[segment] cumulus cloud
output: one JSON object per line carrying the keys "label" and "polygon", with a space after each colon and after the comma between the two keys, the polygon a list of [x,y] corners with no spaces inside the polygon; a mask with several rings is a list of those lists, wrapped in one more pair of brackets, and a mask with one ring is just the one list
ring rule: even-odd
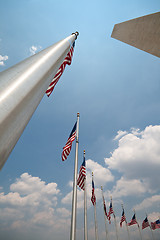
{"label": "cumulus cloud", "polygon": [[160,159],[160,149],[159,145],[160,141],[160,126],[158,125],[154,126],[150,125],[145,128],[143,132],[138,129],[130,129],[132,131],[122,136],[119,132],[116,138],[114,139],[118,139],[118,147],[112,152],[110,157],[105,159],[106,164],[108,165],[109,169],[117,170],[124,175],[126,179],[138,179],[142,181],[147,183],[150,191],[155,191],[159,190],[159,185]]}
{"label": "cumulus cloud", "polygon": [[[11,228],[15,229],[16,228],[20,228],[24,225],[30,227],[44,226],[44,227],[53,225],[57,218],[57,216],[54,209],[57,204],[57,199],[60,192],[61,191],[57,188],[57,184],[53,182],[48,184],[40,179],[39,177],[33,177],[27,173],[23,173],[14,183],[10,185],[10,191],[7,195],[3,192],[0,193],[0,219],[3,219],[3,224],[10,224]],[[64,213],[67,214],[67,209]]]}
{"label": "cumulus cloud", "polygon": [[146,193],[148,190],[148,185],[144,182],[140,180],[136,179],[132,179],[130,180],[126,179],[123,177],[121,177],[116,183],[116,184],[111,191],[107,191],[108,198],[110,196],[112,196],[114,199],[123,197],[130,196],[140,195]]}
{"label": "cumulus cloud", "polygon": [[2,66],[6,65],[4,63],[4,61],[8,60],[8,56],[6,55],[4,56],[0,55],[0,65]]}
{"label": "cumulus cloud", "polygon": [[104,186],[106,183],[111,182],[114,180],[114,176],[112,174],[110,170],[104,167],[98,163],[90,159],[86,161],[87,175],[87,181],[91,183],[91,181],[92,171],[94,174],[94,178],[97,186],[101,187],[102,184]]}
{"label": "cumulus cloud", "polygon": [[157,205],[157,207],[160,202],[160,195],[152,195],[154,196],[145,199],[139,204],[133,207],[137,210],[148,209],[154,205]]}
{"label": "cumulus cloud", "polygon": [[32,45],[29,50],[31,55],[33,55],[38,51],[42,49],[42,47],[40,46],[36,46]]}
{"label": "cumulus cloud", "polygon": [[20,194],[29,194],[37,192],[40,192],[44,194],[55,195],[59,193],[60,191],[61,190],[57,189],[57,184],[55,183],[49,183],[47,184],[38,177],[33,177],[27,173],[23,173],[20,177],[20,178],[17,179],[15,183],[11,184],[10,189],[10,190],[14,192],[18,192]]}
{"label": "cumulus cloud", "polygon": [[119,130],[117,133],[116,137],[113,139],[116,140],[127,134],[127,131],[125,131]]}

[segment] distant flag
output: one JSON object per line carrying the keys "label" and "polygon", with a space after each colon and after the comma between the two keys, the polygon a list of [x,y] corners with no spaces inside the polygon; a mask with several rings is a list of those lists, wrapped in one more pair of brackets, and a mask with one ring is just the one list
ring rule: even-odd
{"label": "distant flag", "polygon": [[106,207],[104,196],[103,197],[103,202],[104,212],[107,218],[108,218]]}
{"label": "distant flag", "polygon": [[96,200],[95,193],[94,182],[92,178],[92,192],[91,201],[94,206],[96,204]]}
{"label": "distant flag", "polygon": [[67,66],[65,65],[71,65],[73,53],[74,52],[74,48],[75,42],[74,42],[70,49],[70,50],[67,55],[60,67],[57,72],[49,86],[46,92],[47,96],[49,97],[52,92],[53,91],[55,86],[59,80],[64,71],[65,67]]}
{"label": "distant flag", "polygon": [[142,230],[145,228],[150,226],[149,223],[148,218],[146,217],[143,222],[142,225]]}
{"label": "distant flag", "polygon": [[160,219],[156,220],[155,222],[151,222],[151,226],[152,230],[154,230],[160,228]]}
{"label": "distant flag", "polygon": [[85,187],[86,172],[86,169],[85,158],[84,156],[83,162],[80,168],[79,175],[77,182],[77,184],[83,191]]}
{"label": "distant flag", "polygon": [[72,142],[75,140],[76,136],[76,130],[77,122],[76,122],[67,141],[67,142],[63,148],[62,157],[62,161],[66,160],[67,158],[70,153],[72,146]]}
{"label": "distant flag", "polygon": [[111,223],[110,219],[111,221],[111,214],[115,214],[114,213],[112,205],[112,200],[111,200],[109,209],[108,216],[109,223]]}
{"label": "distant flag", "polygon": [[137,224],[136,218],[135,214],[134,214],[131,220],[127,225],[130,226],[136,224]]}
{"label": "distant flag", "polygon": [[125,212],[124,214],[124,210],[123,208],[122,215],[120,222],[120,227],[122,227],[122,223],[125,221],[126,221]]}

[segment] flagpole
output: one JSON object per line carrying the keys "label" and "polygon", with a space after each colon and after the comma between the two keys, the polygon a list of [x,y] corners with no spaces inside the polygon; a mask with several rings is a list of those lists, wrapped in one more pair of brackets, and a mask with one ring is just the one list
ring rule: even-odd
{"label": "flagpole", "polygon": [[[95,239],[98,240],[98,232],[97,225],[96,212],[96,201],[94,204],[94,212],[95,226]],[[93,171],[92,173],[92,181],[93,179]]]}
{"label": "flagpole", "polygon": [[74,175],[73,188],[72,205],[72,212],[71,221],[71,225],[70,240],[76,240],[76,219],[77,203],[77,178],[78,162],[78,151],[79,135],[79,118],[80,114],[78,112],[77,114],[77,121],[76,138],[76,145],[75,158]]}
{"label": "flagpole", "polygon": [[[152,238],[154,240],[154,235],[153,235],[153,232],[150,223],[149,223],[149,227],[151,231]],[[148,216],[146,212],[146,216],[148,220]],[[148,221],[148,222],[150,222]]]}
{"label": "flagpole", "polygon": [[[127,222],[125,217],[125,222],[128,236],[128,240],[130,240],[129,230],[128,227]],[[124,210],[123,203],[122,205],[122,212]]]}
{"label": "flagpole", "polygon": [[63,40],[58,42],[55,44],[28,58],[6,70],[0,73],[0,140],[0,169],[2,168],[5,162],[9,156],[28,123],[39,104],[43,97],[48,87],[67,54],[78,35],[78,33],[76,32]]}
{"label": "flagpole", "polygon": [[[105,226],[106,234],[106,240],[109,240],[108,231],[107,223],[106,219],[106,215],[104,211]],[[102,201],[104,201],[103,188],[101,185],[102,198]],[[104,205],[104,202],[103,203]]]}
{"label": "flagpole", "polygon": [[[140,229],[139,222],[138,224],[137,217],[136,220],[139,232],[140,236],[140,239],[142,240],[142,235]],[[136,218],[136,214],[135,209],[134,212]]]}
{"label": "flagpole", "polygon": [[[88,240],[88,236],[87,225],[87,199],[86,184],[86,178],[85,176],[84,185],[84,240]],[[85,149],[84,151],[84,160],[85,158]]]}
{"label": "flagpole", "polygon": [[[118,237],[118,231],[117,227],[116,218],[114,211],[113,212],[114,220],[116,232],[116,236],[117,240],[119,240]],[[112,195],[111,197],[111,203],[112,201]],[[113,202],[112,204],[112,209],[113,207]]]}

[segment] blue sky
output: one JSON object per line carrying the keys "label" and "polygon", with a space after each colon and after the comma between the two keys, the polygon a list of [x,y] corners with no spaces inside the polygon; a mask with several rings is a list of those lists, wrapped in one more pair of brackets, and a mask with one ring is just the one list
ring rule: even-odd
{"label": "blue sky", "polygon": [[[64,145],[76,120],[76,114],[80,111],[79,156],[79,168],[82,162],[83,150],[86,149],[88,196],[88,223],[89,239],[94,239],[94,221],[93,208],[90,201],[91,191],[91,172],[94,171],[95,184],[97,200],[97,212],[99,239],[105,239],[105,230],[100,186],[103,185],[107,208],[112,194],[118,226],[121,215],[121,205],[123,201],[128,222],[132,217],[134,207],[137,213],[137,218],[141,224],[147,211],[150,221],[155,221],[160,214],[160,194],[159,183],[160,161],[160,130],[159,115],[160,103],[159,58],[111,38],[111,34],[115,24],[159,11],[160,7],[160,0],[108,1],[87,1],[21,0],[1,0],[0,5],[0,72],[43,49],[68,36],[78,30],[80,34],[76,42],[75,50],[71,67],[67,66],[51,97],[44,96],[41,102],[14,149],[0,173],[0,238],[5,240],[34,239],[69,239],[70,227],[71,197],[75,148],[74,144],[70,155],[66,162],[61,162],[61,153]],[[78,191],[77,232],[77,240],[83,238],[83,192]],[[140,239],[136,226],[131,226],[130,231],[132,239]],[[127,239],[125,226],[119,230],[120,239]],[[109,226],[110,240],[114,239],[114,223]],[[149,229],[145,229],[142,234],[144,239],[150,239]],[[154,236],[158,239],[159,230],[154,230]]]}

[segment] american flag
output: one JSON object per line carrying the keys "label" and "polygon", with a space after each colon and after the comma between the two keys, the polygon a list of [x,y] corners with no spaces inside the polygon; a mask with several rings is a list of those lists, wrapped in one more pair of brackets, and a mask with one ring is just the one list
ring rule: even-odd
{"label": "american flag", "polygon": [[160,228],[160,219],[156,220],[155,222],[151,222],[151,228],[154,230]]}
{"label": "american flag", "polygon": [[53,91],[55,86],[59,80],[64,71],[64,70],[66,66],[67,65],[71,65],[72,57],[73,55],[75,42],[74,42],[70,49],[70,50],[67,55],[60,67],[57,72],[49,86],[46,92],[47,96],[49,97],[52,92]]}
{"label": "american flag", "polygon": [[136,224],[137,224],[136,218],[135,214],[134,214],[131,220],[127,225],[130,226]]}
{"label": "american flag", "polygon": [[92,178],[92,192],[91,201],[94,206],[96,204],[96,200],[95,193],[94,182]]}
{"label": "american flag", "polygon": [[145,228],[150,226],[149,223],[148,218],[146,217],[143,222],[142,225],[142,230]]}
{"label": "american flag", "polygon": [[110,219],[111,221],[111,214],[115,214],[114,213],[112,205],[112,201],[111,200],[110,205],[108,215],[108,219],[110,224],[111,223]]}
{"label": "american flag", "polygon": [[106,216],[107,217],[108,217],[106,207],[104,196],[103,197],[103,202],[104,212]]}
{"label": "american flag", "polygon": [[85,188],[86,171],[85,158],[84,156],[83,162],[80,168],[79,175],[77,182],[77,184],[83,191]]}
{"label": "american flag", "polygon": [[75,140],[76,136],[76,130],[77,122],[76,122],[67,141],[67,142],[63,148],[62,157],[62,161],[66,160],[67,158],[70,153],[72,146],[72,142]]}
{"label": "american flag", "polygon": [[126,222],[125,212],[124,214],[124,210],[123,208],[122,215],[120,223],[120,227],[122,227],[122,224],[125,220]]}

